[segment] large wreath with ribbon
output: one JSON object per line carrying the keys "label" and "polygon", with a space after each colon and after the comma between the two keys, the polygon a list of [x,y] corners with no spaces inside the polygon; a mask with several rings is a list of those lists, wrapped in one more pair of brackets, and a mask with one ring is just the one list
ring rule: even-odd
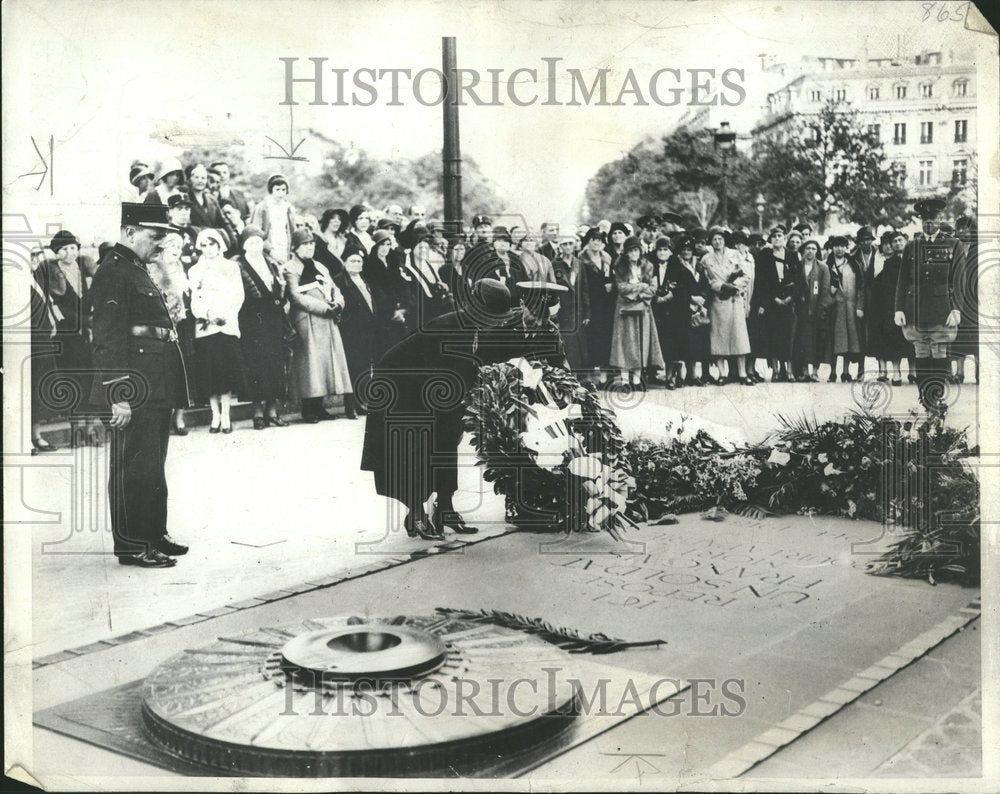
{"label": "large wreath with ribbon", "polygon": [[612,412],[601,405],[595,392],[581,384],[569,371],[522,358],[480,368],[479,382],[469,393],[465,422],[481,465],[485,466],[484,479],[515,505],[515,524],[572,531],[607,532],[619,540],[622,532],[643,518],[641,505],[629,495],[636,488],[623,437]]}

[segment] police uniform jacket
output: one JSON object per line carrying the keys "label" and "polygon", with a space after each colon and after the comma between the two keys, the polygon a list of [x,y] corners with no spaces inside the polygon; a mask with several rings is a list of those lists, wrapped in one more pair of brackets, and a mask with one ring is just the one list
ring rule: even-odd
{"label": "police uniform jacket", "polygon": [[950,312],[959,308],[959,301],[956,288],[962,277],[965,265],[964,247],[959,240],[939,232],[934,240],[919,239],[908,242],[902,254],[902,261],[895,294],[895,311],[904,313],[907,325],[930,326],[944,325]]}
{"label": "police uniform jacket", "polygon": [[175,408],[189,406],[186,374],[175,328],[163,298],[143,264],[129,248],[117,243],[103,258],[94,277],[90,293],[94,313],[93,322],[94,363],[96,371],[91,398],[95,406],[108,406],[113,403],[126,401],[133,407]]}

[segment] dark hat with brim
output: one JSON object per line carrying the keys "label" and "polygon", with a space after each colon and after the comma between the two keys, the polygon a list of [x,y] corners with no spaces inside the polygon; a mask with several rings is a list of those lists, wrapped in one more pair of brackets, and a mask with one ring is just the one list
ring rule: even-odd
{"label": "dark hat with brim", "polygon": [[756,233],[751,233],[748,238],[749,243],[753,245],[759,245],[765,242],[763,235]]}
{"label": "dark hat with brim", "polygon": [[708,241],[708,231],[701,227],[689,230],[689,235],[695,243],[703,243]]}
{"label": "dark hat with brim", "polygon": [[144,177],[153,178],[155,173],[145,164],[136,164],[130,170],[129,181],[133,186],[137,186],[138,181]]}
{"label": "dark hat with brim", "polygon": [[932,219],[943,212],[946,207],[946,203],[943,199],[937,198],[919,199],[914,205],[914,212],[922,219]]}
{"label": "dark hat with brim", "polygon": [[871,241],[875,240],[875,235],[872,229],[866,226],[861,226],[856,233],[856,238],[858,242],[864,241],[866,240]]}
{"label": "dark hat with brim", "polygon": [[609,230],[609,237],[617,231],[621,231],[627,235],[629,234],[629,230],[625,223],[621,222],[613,222]]}
{"label": "dark hat with brim", "polygon": [[812,231],[812,226],[807,223],[799,223],[794,226],[794,230],[799,232],[804,235],[808,231]]}
{"label": "dark hat with brim", "polygon": [[488,216],[484,215],[475,215],[472,219],[471,224],[473,228],[475,228],[484,225],[493,225],[492,219]]}
{"label": "dark hat with brim", "polygon": [[686,224],[685,220],[681,216],[674,212],[670,211],[667,211],[660,214],[659,219],[660,224],[668,222],[673,224],[682,226]]}
{"label": "dark hat with brim", "polygon": [[393,234],[389,229],[383,228],[379,228],[372,236],[373,243],[372,250],[378,247],[381,243],[392,240]]}
{"label": "dark hat with brim", "polygon": [[121,226],[137,226],[141,227],[168,230],[172,228],[166,215],[167,207],[163,205],[127,202],[123,202],[121,206]]}
{"label": "dark hat with brim", "polygon": [[182,206],[193,207],[192,202],[187,193],[179,192],[170,195],[167,199],[167,208],[172,209],[178,206]]}
{"label": "dark hat with brim", "polygon": [[640,242],[637,238],[633,237],[629,237],[624,241],[622,251],[623,253],[627,253],[631,250],[637,249],[641,250],[642,246]]}
{"label": "dark hat with brim", "polygon": [[830,237],[829,244],[831,248],[839,246],[846,247],[849,245],[848,240],[846,236],[839,235],[835,235]]}
{"label": "dark hat with brim", "polygon": [[585,245],[594,240],[598,240],[605,244],[606,238],[599,228],[594,227],[587,230],[583,237],[583,244]]}
{"label": "dark hat with brim", "polygon": [[398,233],[401,228],[399,224],[390,218],[384,218],[378,221],[377,228],[379,230],[391,230]]}
{"label": "dark hat with brim", "polygon": [[655,230],[660,224],[660,218],[655,215],[643,215],[637,219],[636,223],[639,228],[645,230]]}
{"label": "dark hat with brim", "polygon": [[464,314],[477,325],[485,327],[492,327],[501,326],[511,322],[522,315],[519,309],[511,309],[511,295],[506,285],[500,280],[489,278],[484,278],[475,283],[463,303]]}
{"label": "dark hat with brim", "polygon": [[509,230],[503,226],[497,226],[493,228],[492,241],[505,240],[508,242],[512,242],[512,238]]}
{"label": "dark hat with brim", "polygon": [[67,230],[59,230],[53,237],[50,243],[49,248],[57,254],[60,249],[69,245],[73,245],[80,246],[80,241],[72,233]]}
{"label": "dark hat with brim", "polygon": [[682,232],[674,241],[674,250],[678,253],[684,249],[689,248],[693,250],[695,243],[695,239],[690,235]]}
{"label": "dark hat with brim", "polygon": [[657,250],[665,249],[670,250],[672,247],[671,243],[671,239],[665,236],[660,236],[655,242],[654,248]]}

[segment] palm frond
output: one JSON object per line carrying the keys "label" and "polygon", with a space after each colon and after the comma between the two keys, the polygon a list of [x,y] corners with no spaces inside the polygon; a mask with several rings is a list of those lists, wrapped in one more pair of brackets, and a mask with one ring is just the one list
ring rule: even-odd
{"label": "palm frond", "polygon": [[487,623],[532,634],[571,653],[587,653],[597,655],[607,654],[637,647],[661,646],[667,643],[663,640],[629,641],[613,638],[601,633],[585,635],[575,630],[553,626],[540,618],[529,618],[511,613],[494,610],[470,610],[439,607],[435,611],[448,617],[475,623]]}

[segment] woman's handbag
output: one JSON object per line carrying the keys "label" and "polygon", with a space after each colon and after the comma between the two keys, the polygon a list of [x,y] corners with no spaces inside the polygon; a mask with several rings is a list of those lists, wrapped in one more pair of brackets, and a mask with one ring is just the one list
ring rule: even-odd
{"label": "woman's handbag", "polygon": [[709,325],[710,321],[707,308],[703,306],[698,308],[692,313],[690,323],[692,328],[697,328]]}

